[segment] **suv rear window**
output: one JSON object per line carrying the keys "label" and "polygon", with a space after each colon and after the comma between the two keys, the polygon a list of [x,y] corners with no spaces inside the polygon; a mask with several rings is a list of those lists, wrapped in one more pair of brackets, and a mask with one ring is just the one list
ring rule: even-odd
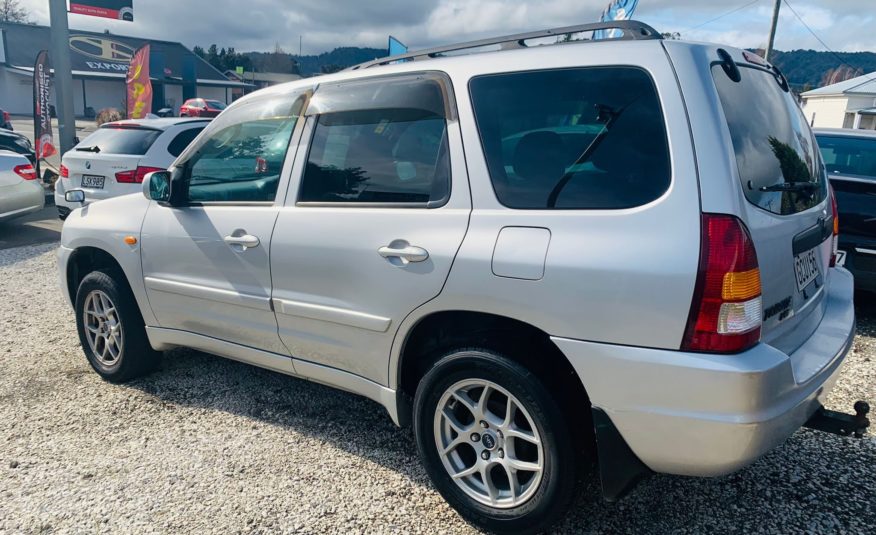
{"label": "suv rear window", "polygon": [[[735,153],[741,186],[748,201],[763,209],[777,214],[786,215],[805,211],[819,204],[826,198],[827,185],[814,137],[799,107],[790,93],[784,91],[772,72],[759,68],[740,64],[741,82],[733,82],[720,65],[714,65],[712,72],[730,132]],[[783,187],[796,183],[796,190],[780,191]]]}
{"label": "suv rear window", "polygon": [[519,209],[618,209],[639,206],[655,200],[667,190],[671,179],[670,159],[663,115],[653,81],[645,71],[634,67],[592,67],[502,74],[476,77],[469,84],[482,143],[493,186],[499,201],[506,206]]}
{"label": "suv rear window", "polygon": [[137,128],[102,127],[98,129],[75,147],[78,150],[90,149],[96,152],[95,147],[102,154],[144,155],[161,134],[160,130]]}
{"label": "suv rear window", "polygon": [[817,134],[816,137],[828,174],[851,175],[861,177],[876,178],[876,137],[870,138]]}

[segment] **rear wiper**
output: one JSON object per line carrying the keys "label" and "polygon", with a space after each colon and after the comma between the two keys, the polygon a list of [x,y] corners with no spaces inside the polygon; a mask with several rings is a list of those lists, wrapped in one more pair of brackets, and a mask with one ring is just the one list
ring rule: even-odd
{"label": "rear wiper", "polygon": [[811,182],[801,181],[796,182],[789,182],[768,186],[759,187],[759,191],[764,192],[776,192],[799,191],[810,190],[816,188],[817,184]]}
{"label": "rear wiper", "polygon": [[85,152],[99,153],[101,151],[100,150],[99,146],[95,145],[96,146],[84,147],[78,147],[74,150],[78,151]]}

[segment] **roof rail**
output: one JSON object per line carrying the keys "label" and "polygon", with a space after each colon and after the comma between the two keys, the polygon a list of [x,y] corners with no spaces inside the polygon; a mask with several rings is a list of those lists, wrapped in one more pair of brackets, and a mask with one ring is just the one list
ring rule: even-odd
{"label": "roof rail", "polygon": [[359,70],[403,60],[420,60],[438,57],[442,54],[493,45],[502,45],[502,49],[527,48],[526,41],[539,38],[564,36],[584,32],[603,30],[619,30],[623,32],[622,36],[612,40],[645,40],[662,39],[662,35],[652,27],[639,21],[627,20],[629,21],[611,21],[570,26],[490,38],[420,50],[377,59],[350,67],[349,70]]}

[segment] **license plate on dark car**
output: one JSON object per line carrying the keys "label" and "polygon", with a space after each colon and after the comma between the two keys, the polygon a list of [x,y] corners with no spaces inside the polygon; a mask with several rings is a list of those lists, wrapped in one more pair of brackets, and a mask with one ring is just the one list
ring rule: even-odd
{"label": "license plate on dark car", "polygon": [[105,176],[89,175],[82,175],[81,187],[85,188],[102,189],[104,188],[105,180]]}

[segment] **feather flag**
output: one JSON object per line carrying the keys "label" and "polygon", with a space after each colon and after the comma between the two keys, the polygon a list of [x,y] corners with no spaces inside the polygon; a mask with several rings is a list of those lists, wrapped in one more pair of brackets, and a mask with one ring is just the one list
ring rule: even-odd
{"label": "feather flag", "polygon": [[[631,19],[634,12],[637,6],[639,0],[613,0],[606,8],[603,12],[599,22],[606,22],[627,20]],[[617,38],[621,36],[621,31],[617,30],[599,30],[594,32],[593,36],[593,40]]]}

